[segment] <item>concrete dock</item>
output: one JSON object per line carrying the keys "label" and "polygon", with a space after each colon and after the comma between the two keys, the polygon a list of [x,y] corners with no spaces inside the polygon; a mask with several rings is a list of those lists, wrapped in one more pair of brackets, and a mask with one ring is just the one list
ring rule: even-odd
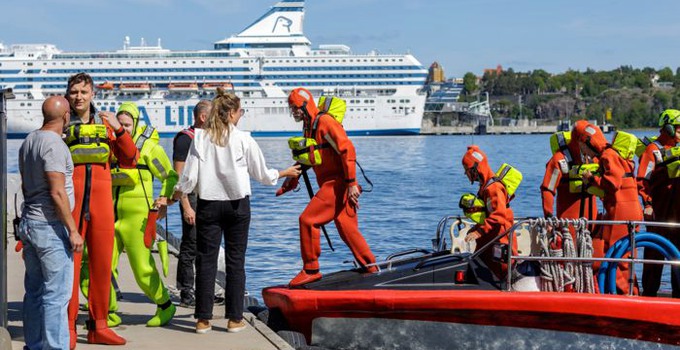
{"label": "concrete dock", "polygon": [[[77,349],[85,350],[90,349],[201,349],[238,349],[259,350],[294,349],[250,313],[245,315],[249,327],[238,333],[226,333],[226,321],[224,317],[224,305],[215,306],[214,311],[215,318],[212,322],[213,330],[206,334],[195,334],[195,322],[192,309],[177,307],[177,313],[169,325],[159,328],[146,328],[146,321],[154,314],[156,306],[147,299],[136,284],[127,260],[127,256],[122,254],[119,268],[120,274],[119,285],[124,298],[119,302],[119,313],[123,322],[121,326],[114,328],[116,332],[127,340],[127,345],[116,347],[87,344],[84,323],[87,318],[87,311],[80,311],[78,323],[78,331],[79,335]],[[12,340],[12,350],[23,349],[22,301],[24,293],[23,284],[24,266],[19,254],[10,249],[8,253],[8,308],[9,330]],[[170,274],[167,278],[163,278],[166,285],[174,285],[177,260],[171,256]],[[13,239],[9,238],[10,247],[14,246]],[[160,264],[157,254],[155,258],[159,268]],[[81,295],[81,305],[86,301]],[[173,300],[177,305],[177,300]]]}

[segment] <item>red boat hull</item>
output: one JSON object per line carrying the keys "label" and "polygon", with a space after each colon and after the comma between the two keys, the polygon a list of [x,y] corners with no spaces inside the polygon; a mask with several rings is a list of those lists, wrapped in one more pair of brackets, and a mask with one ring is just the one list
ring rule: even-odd
{"label": "red boat hull", "polygon": [[271,287],[263,290],[264,301],[269,308],[281,311],[291,330],[303,333],[309,342],[314,342],[313,331],[315,320],[324,319],[372,319],[421,321],[470,325],[507,327],[586,334],[624,339],[673,345],[680,345],[680,301],[672,299],[591,294],[528,292],[425,290],[363,290],[341,291],[291,289],[284,287]]}

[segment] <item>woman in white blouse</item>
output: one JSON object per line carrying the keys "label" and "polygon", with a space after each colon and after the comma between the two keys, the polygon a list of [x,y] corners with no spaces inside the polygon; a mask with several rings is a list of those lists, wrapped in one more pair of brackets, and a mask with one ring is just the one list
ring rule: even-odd
{"label": "woman in white blouse", "polygon": [[246,324],[243,318],[243,310],[245,286],[245,272],[244,268],[249,226],[251,217],[249,197],[251,193],[250,177],[265,185],[275,185],[280,177],[296,177],[300,175],[299,165],[280,171],[268,168],[259,146],[249,134],[240,130],[236,126],[244,112],[236,95],[217,89],[217,96],[212,102],[212,110],[202,129],[197,129],[179,182],[175,188],[174,200],[182,195],[196,192],[198,196],[196,215],[197,238],[196,271],[196,302],[195,313],[197,333],[206,333],[211,329],[210,320],[212,316],[217,260],[222,238],[224,234],[226,266],[226,287],[225,296],[227,327],[228,332],[237,332],[245,328]]}

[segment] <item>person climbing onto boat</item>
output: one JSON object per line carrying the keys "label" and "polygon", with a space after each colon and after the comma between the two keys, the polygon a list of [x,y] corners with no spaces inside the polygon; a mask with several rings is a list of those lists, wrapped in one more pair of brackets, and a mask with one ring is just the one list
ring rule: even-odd
{"label": "person climbing onto boat", "polygon": [[[110,167],[111,157],[115,156],[120,164],[133,168],[136,164],[137,150],[131,137],[111,112],[98,112],[92,103],[94,82],[87,73],[79,73],[69,77],[66,96],[71,108],[71,117],[66,133],[65,141],[71,152],[74,165],[73,181],[74,185],[75,205],[72,214],[80,232],[86,242],[90,275],[90,282],[88,300],[89,314],[87,342],[93,344],[122,345],[126,343],[124,339],[108,328],[107,322],[111,276],[111,266],[114,236],[114,214]],[[79,305],[79,284],[82,253],[74,253],[74,275],[72,295],[69,305],[70,348],[75,349],[77,340],[76,323]]]}
{"label": "person climbing onto boat", "polygon": [[299,217],[300,243],[303,268],[289,283],[290,288],[319,280],[322,276],[318,260],[321,252],[319,227],[334,221],[342,240],[347,244],[358,264],[368,272],[377,272],[376,266],[367,266],[375,263],[375,257],[358,227],[358,203],[361,191],[356,179],[356,160],[355,149],[341,124],[329,115],[319,112],[311,93],[303,88],[296,88],[289,93],[288,101],[292,116],[296,122],[303,122],[303,131],[304,137],[315,140],[316,147],[313,153],[318,152],[319,164],[312,167],[315,172],[319,189]]}
{"label": "person climbing onto boat", "polygon": [[197,239],[196,262],[196,302],[194,316],[197,320],[195,331],[200,334],[208,333],[212,328],[210,321],[213,317],[215,281],[218,266],[217,262],[222,240],[224,238],[226,272],[225,305],[228,332],[239,332],[247,327],[243,315],[246,275],[245,270],[245,259],[251,215],[250,204],[251,188],[250,177],[265,185],[275,186],[280,177],[296,177],[300,175],[299,165],[279,171],[266,166],[266,161],[258,144],[249,134],[238,129],[237,124],[244,114],[239,97],[218,87],[216,96],[213,100],[211,111],[203,127],[195,130],[194,138],[179,183],[175,186],[174,201],[195,191],[198,197],[196,216]]}
{"label": "person climbing onto boat", "polygon": [[[680,159],[677,155],[677,145],[680,140],[680,110],[669,109],[662,112],[659,117],[660,131],[658,137],[649,142],[640,158],[637,174],[638,191],[644,205],[644,221],[680,222],[680,206],[674,204],[680,190]],[[663,265],[653,264],[645,264],[643,268],[642,281],[642,296],[656,296],[660,286]],[[674,228],[647,226],[648,231],[658,233],[671,241],[676,247],[680,247],[680,232]],[[673,299],[680,297],[680,277],[679,272],[671,273],[672,295]],[[644,249],[644,259],[663,260],[664,256],[656,250],[650,249]]]}
{"label": "person climbing onto boat", "polygon": [[[514,219],[514,214],[509,204],[510,198],[505,185],[496,178],[489,165],[487,155],[476,145],[469,145],[462,159],[462,163],[465,173],[471,184],[478,182],[479,186],[477,196],[485,205],[484,209],[486,214],[484,220],[471,228],[465,238],[465,242],[476,241],[476,247],[481,248],[512,227]],[[493,249],[488,249],[479,256],[487,266],[499,279],[503,279],[507,273],[507,264],[495,261],[493,257]],[[501,244],[508,244],[507,235],[499,240]],[[516,240],[512,251],[516,253]]]}
{"label": "person climbing onto boat", "polygon": [[[133,102],[123,102],[117,112],[117,118],[127,132],[131,134],[139,153],[139,158],[135,167],[129,169],[115,161],[111,164],[115,226],[115,233],[112,263],[112,274],[117,280],[119,256],[124,249],[127,253],[129,264],[138,285],[147,297],[157,305],[156,313],[146,324],[150,327],[157,327],[165,325],[172,319],[176,310],[170,299],[169,293],[162,281],[151,251],[153,240],[149,237],[145,237],[145,229],[150,225],[155,229],[155,217],[149,214],[151,210],[161,210],[158,216],[163,217],[167,206],[167,198],[171,196],[178,179],[177,173],[173,170],[168,157],[162,147],[158,144],[159,136],[155,128],[148,125],[138,126],[140,111]],[[112,285],[109,309],[109,327],[119,326],[121,318],[115,313],[119,308]],[[154,201],[153,178],[160,180],[162,184],[160,196]],[[89,281],[85,280],[81,284],[84,292]],[[161,259],[165,270],[167,272],[167,259]],[[158,242],[159,252],[168,252],[159,247],[165,242]]]}
{"label": "person climbing onto boat", "polygon": [[[583,174],[584,185],[589,184],[601,189],[603,193],[602,201],[605,212],[603,220],[643,220],[642,210],[638,198],[638,191],[634,173],[634,162],[630,159],[625,158],[608,143],[600,128],[590,123],[577,123],[573,131],[572,138],[578,141],[581,152],[587,157],[599,159],[599,170],[596,175],[587,170]],[[604,225],[601,229],[601,244],[598,244],[597,233],[593,238],[593,257],[599,258],[604,257],[606,251],[618,240],[628,236],[628,225]],[[620,293],[629,294],[629,265],[624,263],[618,263],[616,285]],[[594,264],[595,271],[599,268],[599,264]],[[636,284],[633,292],[637,294],[637,285]]]}
{"label": "person climbing onto boat", "polygon": [[[551,147],[553,154],[547,163],[543,181],[540,187],[543,207],[544,216],[549,217],[555,216],[561,218],[576,218],[585,217],[592,220],[596,219],[598,209],[596,196],[583,190],[577,191],[570,189],[570,170],[575,166],[581,166],[583,162],[578,141],[572,138],[572,132],[559,132],[551,136]],[[573,129],[578,125],[588,121],[581,120],[576,122]],[[574,230],[571,235],[576,239]]]}

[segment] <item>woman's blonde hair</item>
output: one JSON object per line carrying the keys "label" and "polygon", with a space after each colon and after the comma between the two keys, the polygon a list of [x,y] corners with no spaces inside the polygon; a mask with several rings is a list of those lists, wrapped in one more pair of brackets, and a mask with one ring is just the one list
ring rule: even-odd
{"label": "woman's blonde hair", "polygon": [[234,93],[228,92],[221,88],[217,88],[217,92],[216,96],[212,101],[212,108],[205,122],[203,128],[207,133],[213,143],[224,148],[228,143],[230,128],[230,112],[236,112],[240,107],[240,98],[235,95]]}

